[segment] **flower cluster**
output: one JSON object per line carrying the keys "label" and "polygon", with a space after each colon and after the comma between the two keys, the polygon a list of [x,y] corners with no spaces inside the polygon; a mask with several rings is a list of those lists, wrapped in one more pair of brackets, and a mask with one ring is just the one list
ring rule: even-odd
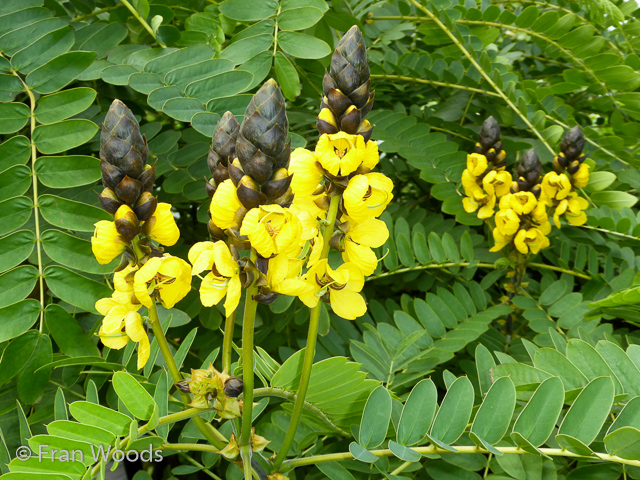
{"label": "flower cluster", "polygon": [[150,194],[155,180],[155,168],[144,164],[148,157],[147,144],[131,111],[120,100],[115,100],[111,106],[103,124],[100,155],[104,189],[99,198],[102,206],[108,212],[114,214],[114,221],[101,220],[95,224],[96,229],[91,239],[93,253],[100,264],[107,264],[117,257],[123,254],[121,263],[114,275],[114,291],[111,297],[100,299],[96,304],[96,309],[104,318],[98,335],[105,346],[115,349],[124,348],[130,340],[138,343],[137,367],[142,368],[150,356],[150,344],[140,310],[144,307],[151,308],[156,300],[166,307],[171,308],[189,292],[191,283],[191,267],[183,260],[164,253],[159,245],[172,246],[178,241],[180,233],[172,214],[170,204],[157,202],[157,198]]}
{"label": "flower cluster", "polygon": [[479,141],[476,145],[476,152],[468,155],[467,160],[467,166],[462,175],[462,183],[466,196],[463,201],[464,210],[470,213],[477,211],[478,218],[485,219],[493,216],[497,200],[509,192],[512,181],[511,174],[505,170],[505,161],[506,155],[500,139],[500,129],[498,123],[493,117],[489,117],[483,124],[479,137]]}
{"label": "flower cluster", "polygon": [[553,161],[554,171],[542,176],[542,165],[535,151],[531,149],[525,153],[516,170],[515,181],[504,169],[505,156],[500,139],[499,125],[490,116],[484,123],[480,133],[480,140],[476,147],[476,153],[468,155],[467,166],[462,175],[462,183],[467,197],[462,200],[466,212],[478,211],[478,218],[487,219],[493,218],[496,202],[498,206],[493,233],[495,244],[490,251],[499,251],[509,244],[522,255],[535,254],[550,245],[548,237],[552,227],[548,217],[552,216],[555,227],[560,228],[560,218],[563,214],[571,225],[583,225],[586,221],[585,209],[589,204],[576,190],[587,185],[589,180],[589,166],[583,162],[587,158],[582,152],[585,137],[577,126],[568,131],[561,144],[561,152]]}
{"label": "flower cluster", "polygon": [[[228,316],[237,308],[243,288],[254,287],[259,292],[252,297],[261,303],[271,303],[281,294],[297,296],[312,309],[321,300],[330,303],[335,313],[347,319],[354,319],[366,313],[366,304],[360,292],[364,284],[364,277],[373,273],[378,261],[373,249],[381,246],[389,236],[386,225],[378,219],[393,197],[391,180],[380,173],[371,172],[379,160],[377,143],[370,140],[372,127],[364,118],[373,105],[366,51],[361,33],[355,26],[343,37],[334,53],[330,69],[323,82],[324,94],[317,125],[321,135],[314,150],[299,148],[291,152],[284,98],[275,82],[270,80],[261,87],[251,100],[240,126],[229,111],[224,115],[214,131],[208,164],[214,178],[206,185],[211,198],[209,230],[214,240],[193,245],[189,253],[194,275],[203,274],[199,295],[204,306],[223,303]],[[331,246],[342,253],[343,264],[334,269],[329,263],[327,254]],[[254,252],[252,258],[240,257],[240,251],[250,249]]]}

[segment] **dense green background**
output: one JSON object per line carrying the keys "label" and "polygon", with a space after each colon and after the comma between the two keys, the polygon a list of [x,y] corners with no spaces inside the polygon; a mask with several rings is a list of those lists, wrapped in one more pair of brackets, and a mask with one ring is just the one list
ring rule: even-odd
{"label": "dense green background", "polygon": [[[109,217],[97,207],[99,126],[112,99],[120,98],[138,115],[156,165],[158,199],[174,204],[183,238],[168,251],[184,258],[191,244],[207,239],[206,156],[214,126],[226,109],[241,117],[253,91],[268,77],[275,77],[284,91],[294,146],[314,145],[322,77],[337,39],[354,24],[361,27],[368,45],[375,105],[369,117],[381,150],[381,170],[393,179],[395,198],[383,217],[392,235],[378,253],[384,259],[365,287],[370,312],[353,323],[323,312],[317,360],[327,360],[314,375],[308,400],[326,414],[326,418],[307,416],[296,440],[296,454],[308,449],[315,454],[348,450],[353,425],[359,425],[367,395],[381,382],[393,395],[391,420],[397,429],[402,404],[417,381],[432,376],[440,402],[456,377],[469,376],[457,386],[476,407],[499,373],[510,374],[517,388],[516,415],[549,373],[560,376],[567,395],[562,413],[590,379],[615,374],[615,405],[603,400],[606,419],[594,420],[588,433],[565,427],[564,433],[606,454],[603,436],[624,404],[640,393],[639,279],[640,216],[634,207],[640,182],[637,155],[640,138],[640,14],[634,1],[506,1],[444,0],[415,2],[360,0],[175,0],[131,1],[131,9],[115,0],[0,0],[0,169],[0,410],[0,469],[6,474],[7,455],[33,435],[46,433],[45,424],[68,415],[64,404],[87,398],[115,409],[122,407],[105,371],[124,368],[136,375],[132,344],[124,351],[100,352],[91,334],[100,324],[93,302],[110,294],[109,273],[116,265],[100,266],[93,260],[88,239],[97,220]],[[547,171],[567,127],[582,126],[592,167],[589,220],[583,227],[564,226],[551,235],[551,247],[532,260],[521,292],[509,303],[504,288],[509,265],[490,249],[489,229],[462,208],[460,177],[482,121],[491,114],[501,123],[509,170],[525,150],[534,146]],[[622,465],[588,466],[586,460],[507,455],[456,454],[414,463],[392,478],[561,478],[583,478],[585,470],[605,480],[623,476]],[[281,298],[273,306],[259,306],[256,336],[258,385],[296,391],[292,355],[305,344],[308,310],[297,300]],[[201,309],[195,283],[193,292],[173,309],[168,335],[187,369],[199,367],[222,342],[220,309]],[[258,432],[272,441],[267,450],[277,451],[286,430],[291,404],[273,397],[257,421]],[[380,478],[377,468],[389,473],[404,462],[392,456],[374,464],[345,462],[354,478]],[[137,378],[153,394],[164,372],[150,362]],[[163,433],[173,441],[195,442],[198,435],[190,422]],[[371,447],[385,434],[384,415],[374,432],[353,431],[362,446]],[[223,478],[228,464],[211,455],[193,455]],[[609,385],[591,382],[591,398],[607,398]],[[640,439],[638,419],[625,420],[630,439]],[[495,435],[481,417],[474,430],[479,437]],[[332,479],[351,478],[336,466],[322,469]],[[305,467],[296,478],[323,478],[317,468]],[[630,288],[593,310],[589,304]],[[640,469],[627,466],[624,474],[640,479]],[[42,334],[38,332],[40,310],[46,306]],[[583,418],[590,409],[581,405],[573,414]],[[391,427],[388,438],[403,443]],[[25,91],[25,84],[34,92],[33,104]],[[458,443],[472,445],[467,432]],[[42,302],[38,271],[44,276]],[[188,461],[172,457],[172,467]],[[452,419],[466,427],[468,417]]]}

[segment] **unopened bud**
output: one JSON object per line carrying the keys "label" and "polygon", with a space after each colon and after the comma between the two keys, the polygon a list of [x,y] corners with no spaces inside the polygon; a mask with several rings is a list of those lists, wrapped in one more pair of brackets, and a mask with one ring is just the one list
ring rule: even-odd
{"label": "unopened bud", "polygon": [[145,191],[140,196],[134,207],[135,216],[136,215],[140,221],[146,221],[152,216],[156,209],[157,205],[157,198],[150,193]]}
{"label": "unopened bud", "polygon": [[98,196],[100,204],[104,210],[111,214],[115,214],[118,209],[123,203],[118,199],[113,190],[109,188],[105,188]]}

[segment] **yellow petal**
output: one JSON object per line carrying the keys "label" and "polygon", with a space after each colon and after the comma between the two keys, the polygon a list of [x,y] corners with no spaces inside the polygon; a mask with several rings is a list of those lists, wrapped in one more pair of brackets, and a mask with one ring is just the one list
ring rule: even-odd
{"label": "yellow petal", "polygon": [[351,262],[356,265],[363,275],[368,276],[374,272],[377,266],[378,260],[372,249],[366,246],[360,245],[350,241],[347,239],[344,245],[345,250],[342,254],[342,257],[345,262]]}
{"label": "yellow petal", "polygon": [[109,263],[123,252],[128,243],[124,242],[117,230],[114,222],[103,220],[96,223],[94,234],[91,239],[92,250],[96,259],[99,263],[104,265]]}
{"label": "yellow petal", "polygon": [[206,270],[211,270],[213,265],[214,257],[213,253],[214,247],[214,243],[209,241],[204,242],[198,242],[191,247],[188,253],[188,258],[193,267],[192,268],[192,275],[198,274]]}
{"label": "yellow petal", "polygon": [[180,233],[171,210],[171,205],[167,203],[158,203],[155,211],[151,218],[143,224],[143,230],[148,236],[162,245],[171,246],[177,242],[180,236]]}
{"label": "yellow petal", "polygon": [[387,240],[389,236],[389,232],[385,222],[378,219],[370,218],[361,223],[357,223],[351,227],[348,233],[348,236],[353,242],[373,248],[377,248],[383,245]]}
{"label": "yellow petal", "polygon": [[333,312],[344,319],[353,320],[365,314],[367,309],[364,299],[361,294],[345,289],[343,290],[330,290],[330,301]]}
{"label": "yellow petal", "polygon": [[203,278],[200,288],[200,299],[203,306],[210,307],[219,303],[226,295],[229,279],[215,276],[213,273],[209,273]]}
{"label": "yellow petal", "polygon": [[227,245],[224,241],[219,241],[215,243],[214,252],[214,262],[216,270],[223,276],[229,278],[237,274],[239,267],[237,263],[234,259]]}
{"label": "yellow petal", "polygon": [[236,309],[239,303],[241,295],[241,283],[238,275],[234,275],[229,281],[227,289],[227,294],[225,304],[224,304],[226,316],[229,317]]}

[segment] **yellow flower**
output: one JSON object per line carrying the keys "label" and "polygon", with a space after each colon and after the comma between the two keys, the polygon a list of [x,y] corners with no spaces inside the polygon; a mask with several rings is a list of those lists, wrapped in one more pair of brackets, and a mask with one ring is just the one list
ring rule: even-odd
{"label": "yellow flower", "polygon": [[218,304],[226,295],[226,300],[224,305],[226,315],[229,316],[237,308],[241,294],[241,282],[239,276],[239,267],[232,255],[226,243],[222,241],[214,242],[203,242],[195,244],[189,251],[189,260],[194,266],[192,273],[196,274],[206,270],[212,270],[203,278],[200,288],[200,295],[201,303],[206,307]]}
{"label": "yellow flower", "polygon": [[[109,331],[112,331],[119,328],[124,318],[131,312],[135,312],[139,310],[141,306],[140,304],[134,304],[126,299],[118,298],[116,290],[113,297],[103,298],[97,301],[95,305],[96,310],[102,315],[104,316],[103,323],[103,328]],[[130,294],[128,300],[131,300]]]}
{"label": "yellow flower", "polygon": [[542,249],[548,247],[550,243],[548,239],[538,228],[532,227],[527,230],[523,229],[519,230],[514,239],[514,243],[518,251],[523,254],[527,254],[530,252],[536,254]]}
{"label": "yellow flower", "polygon": [[589,170],[590,168],[588,164],[582,163],[579,168],[577,172],[572,176],[575,187],[579,188],[583,188],[587,186],[589,182],[590,175]]}
{"label": "yellow flower", "polygon": [[136,297],[142,304],[148,307],[152,307],[153,301],[150,294],[155,291],[158,293],[161,304],[167,308],[171,308],[180,300],[185,297],[190,290],[191,284],[191,269],[188,263],[179,258],[166,254],[162,257],[152,257],[135,273],[133,286]]}
{"label": "yellow flower", "polygon": [[298,218],[289,210],[277,205],[262,205],[247,212],[240,230],[240,235],[247,235],[252,247],[262,256],[266,258],[295,249],[298,245],[302,231],[302,227]]}
{"label": "yellow flower", "polygon": [[376,268],[378,260],[372,248],[377,248],[383,245],[389,237],[389,233],[386,225],[383,221],[372,218],[360,223],[356,223],[351,220],[348,222],[349,228],[345,235],[344,244],[344,251],[341,256],[345,262],[351,262],[359,268],[363,275],[367,276],[372,274]]}
{"label": "yellow flower", "polygon": [[359,293],[364,284],[364,277],[361,271],[352,263],[345,263],[335,270],[328,266],[328,259],[322,259],[310,268],[306,275],[305,280],[311,287],[308,291],[300,296],[301,301],[310,308],[315,307],[322,296],[328,295],[333,312],[339,316],[348,320],[356,319],[366,313],[366,305],[364,299]]}
{"label": "yellow flower", "polygon": [[530,192],[518,192],[514,194],[507,194],[500,199],[499,209],[504,210],[510,208],[514,210],[519,215],[524,215],[532,212],[538,202],[535,196]]}
{"label": "yellow flower", "polygon": [[503,235],[498,228],[493,228],[493,235],[495,244],[490,250],[490,252],[496,252],[500,250],[510,243],[513,238],[513,235]]}
{"label": "yellow flower", "polygon": [[357,175],[350,179],[343,194],[343,200],[348,216],[357,222],[361,222],[369,218],[380,216],[393,197],[392,191],[393,187],[393,181],[381,173],[369,173],[364,175]]}
{"label": "yellow flower", "polygon": [[572,225],[577,226],[583,225],[587,220],[587,214],[582,210],[587,209],[589,205],[587,200],[581,197],[577,193],[573,192],[568,199],[568,208],[566,214],[567,219]]}
{"label": "yellow flower", "polygon": [[109,263],[115,258],[122,254],[128,244],[121,237],[116,228],[115,223],[106,220],[102,220],[95,223],[95,230],[91,239],[92,251],[98,262],[103,265]]}
{"label": "yellow flower", "polygon": [[121,349],[127,344],[130,339],[138,344],[138,351],[137,368],[140,369],[144,367],[148,360],[150,355],[150,345],[148,337],[143,325],[142,319],[139,313],[135,312],[130,312],[116,325],[111,325],[104,323],[99,332],[100,339],[105,346],[114,349]]}
{"label": "yellow flower", "polygon": [[484,155],[477,153],[467,154],[467,169],[472,176],[478,177],[484,173],[488,167],[488,163],[487,159]]}
{"label": "yellow flower", "polygon": [[292,296],[298,296],[303,294],[311,289],[310,285],[303,280],[300,275],[301,274],[302,266],[304,260],[289,256],[285,254],[280,254],[270,259],[267,274],[267,281],[270,286],[272,291],[281,294]]}
{"label": "yellow flower", "polygon": [[227,179],[218,186],[213,196],[210,208],[211,219],[217,227],[224,230],[235,226],[239,226],[238,216],[238,212],[241,208],[243,212],[245,210],[237,196],[236,189],[231,179]]}
{"label": "yellow flower", "polygon": [[180,232],[176,224],[175,219],[171,211],[171,205],[167,203],[158,203],[155,212],[148,221],[144,222],[143,228],[143,232],[152,239],[165,246],[172,246],[177,242],[180,236]]}
{"label": "yellow flower", "polygon": [[567,197],[571,191],[571,183],[568,177],[564,173],[558,174],[554,172],[548,172],[543,178],[541,188],[545,199],[560,201]]}
{"label": "yellow flower", "polygon": [[470,213],[478,210],[478,218],[483,219],[491,217],[493,215],[496,201],[495,195],[485,193],[482,189],[478,188],[469,196],[463,199],[463,206],[466,212]]}
{"label": "yellow flower", "polygon": [[518,231],[520,224],[520,219],[513,209],[509,209],[505,210],[501,210],[495,215],[496,227],[494,230],[494,238],[496,229],[502,236],[509,236],[513,235]]}
{"label": "yellow flower", "polygon": [[510,173],[506,171],[501,171],[492,170],[482,180],[484,190],[489,194],[497,197],[501,197],[509,193],[512,181],[512,178]]}
{"label": "yellow flower", "polygon": [[462,182],[463,188],[465,192],[465,195],[470,196],[476,190],[480,187],[475,176],[472,175],[468,169],[465,169],[462,174]]}
{"label": "yellow flower", "polygon": [[324,172],[317,162],[317,157],[315,153],[302,148],[297,148],[291,154],[288,172],[293,175],[291,182],[291,187],[297,198],[301,197],[305,198],[310,196],[316,191],[323,180],[324,176]]}
{"label": "yellow flower", "polygon": [[378,163],[379,157],[377,143],[374,141],[365,142],[361,135],[351,135],[341,131],[334,134],[323,134],[319,139],[316,146],[315,152],[320,163],[332,176],[345,176],[357,170],[361,165],[370,170]]}
{"label": "yellow flower", "polygon": [[542,202],[538,202],[536,206],[531,213],[531,215],[535,222],[540,225],[548,222],[548,218],[546,204]]}

